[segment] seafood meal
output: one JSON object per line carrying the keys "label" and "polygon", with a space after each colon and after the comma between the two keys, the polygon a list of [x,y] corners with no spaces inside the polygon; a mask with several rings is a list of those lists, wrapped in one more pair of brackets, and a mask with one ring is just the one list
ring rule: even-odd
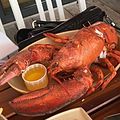
{"label": "seafood meal", "polygon": [[[56,111],[60,109],[85,95],[89,95],[99,88],[104,89],[116,75],[118,73],[112,63],[112,60],[115,60],[116,64],[120,64],[120,51],[117,50],[116,47],[118,43],[118,38],[116,30],[110,25],[106,23],[102,22],[97,22],[87,27],[81,29],[71,38],[65,36],[61,36],[50,33],[44,33],[45,36],[60,44],[55,45],[49,44],[35,44],[25,49],[13,56],[3,64],[0,68],[0,85],[3,85],[16,76],[21,75],[22,71],[26,69],[30,65],[35,63],[39,63],[44,64],[47,68],[48,73],[49,77],[49,81],[48,86],[40,90],[32,91],[17,98],[16,98],[9,102],[9,105],[13,108],[15,112],[22,115],[31,116],[40,116],[48,114]],[[96,62],[100,64],[105,64],[110,73],[108,77],[104,80],[104,75],[102,69],[97,65],[91,67],[92,63]],[[97,78],[97,83],[93,84],[95,80],[92,75],[92,71],[96,74]]]}

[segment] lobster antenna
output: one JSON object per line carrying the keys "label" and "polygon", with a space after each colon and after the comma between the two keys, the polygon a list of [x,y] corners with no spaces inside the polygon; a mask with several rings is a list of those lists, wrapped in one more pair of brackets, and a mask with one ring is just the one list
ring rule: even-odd
{"label": "lobster antenna", "polygon": [[83,27],[87,27],[83,24],[82,23]]}
{"label": "lobster antenna", "polygon": [[[115,69],[117,72],[120,67],[120,62],[115,68]],[[105,79],[111,74],[107,74],[104,78]]]}
{"label": "lobster antenna", "polygon": [[90,21],[88,21],[88,24],[91,25]]}
{"label": "lobster antenna", "polygon": [[[90,26],[91,25],[90,21],[87,21],[88,25]],[[85,27],[88,27],[84,25],[86,24],[82,24],[84,28]]]}

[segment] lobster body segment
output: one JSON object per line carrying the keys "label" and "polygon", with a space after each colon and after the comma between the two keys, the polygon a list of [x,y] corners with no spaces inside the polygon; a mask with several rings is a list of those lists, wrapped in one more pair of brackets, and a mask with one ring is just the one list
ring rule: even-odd
{"label": "lobster body segment", "polygon": [[[98,22],[90,26],[80,29],[71,39],[66,37],[62,37],[51,33],[45,33],[44,35],[51,39],[52,39],[56,42],[63,43],[65,44],[63,46],[59,46],[47,44],[42,44],[34,45],[23,51],[19,53],[15,56],[9,59],[0,69],[0,85],[4,84],[14,77],[20,75],[22,71],[31,64],[38,62],[45,64],[48,68],[48,73],[51,81],[48,87],[37,91],[32,92],[14,99],[10,103],[13,109],[18,113],[22,115],[30,115],[34,116],[39,115],[44,115],[55,111],[76,100],[82,96],[87,94],[87,95],[93,92],[98,88],[102,86],[103,90],[108,84],[115,76],[117,74],[115,68],[107,57],[111,57],[115,59],[116,63],[120,63],[120,51],[116,50],[115,51],[118,40],[117,33],[113,27],[103,22]],[[100,62],[105,63],[108,67],[110,74],[104,82],[104,75],[102,70],[97,66],[91,68],[91,64],[96,61],[96,58]],[[91,71],[95,72],[97,76],[98,81],[94,85],[94,80],[92,77]],[[101,59],[101,53],[106,53],[105,57]]]}

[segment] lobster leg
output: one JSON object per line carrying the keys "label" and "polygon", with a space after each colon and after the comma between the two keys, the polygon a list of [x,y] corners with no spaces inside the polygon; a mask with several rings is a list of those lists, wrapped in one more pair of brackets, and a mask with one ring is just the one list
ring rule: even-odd
{"label": "lobster leg", "polygon": [[88,90],[87,95],[91,94],[93,92],[101,86],[104,80],[104,76],[102,71],[100,67],[98,66],[93,66],[90,68],[91,72],[93,72],[97,74],[97,81],[95,85],[92,85],[90,89]]}
{"label": "lobster leg", "polygon": [[61,36],[51,33],[44,33],[45,36],[55,41],[55,42],[62,43],[66,43],[69,39],[69,37],[67,36]]}
{"label": "lobster leg", "polygon": [[110,56],[114,58],[120,63],[120,51],[114,50],[107,55]]}
{"label": "lobster leg", "polygon": [[66,94],[67,92],[69,96],[70,94],[67,90],[62,83],[55,75],[59,72],[61,71],[61,69],[57,67],[54,71],[51,72],[51,77],[55,80],[63,87],[66,92]]}
{"label": "lobster leg", "polygon": [[107,64],[109,71],[110,69],[111,75],[107,77],[105,81],[104,81],[102,85],[102,89],[104,89],[115,76],[116,75],[116,71],[114,67],[111,63],[107,58],[103,58],[105,59],[100,59],[101,62],[105,62]]}

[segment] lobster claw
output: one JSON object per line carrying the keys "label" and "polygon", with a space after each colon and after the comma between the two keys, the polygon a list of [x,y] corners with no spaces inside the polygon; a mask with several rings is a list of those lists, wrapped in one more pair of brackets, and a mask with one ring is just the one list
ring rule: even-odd
{"label": "lobster claw", "polygon": [[[24,52],[19,53],[21,54],[17,54],[17,55],[12,57],[3,64],[0,66],[0,86],[3,85],[10,80],[16,76],[19,76],[21,74],[22,70],[24,70],[25,69],[28,64],[29,66],[29,62],[30,63],[28,59],[29,57],[29,53],[26,51]],[[28,55],[26,55],[27,53]],[[26,56],[26,59],[25,57]]]}
{"label": "lobster claw", "polygon": [[[69,104],[77,99],[81,98],[87,92],[91,85],[93,80],[92,79],[90,75],[88,74],[84,76],[82,73],[84,73],[83,72],[78,70],[76,74],[75,72],[75,76],[76,78],[69,80],[63,81],[62,83],[64,87],[65,87],[68,92],[68,94],[63,87],[55,82],[53,84],[49,84],[49,87],[41,89],[41,90],[34,91],[26,94],[14,99],[8,103],[13,108],[15,112],[21,115],[28,116],[41,116],[49,114],[54,112]],[[81,75],[81,73],[83,76],[84,77],[78,76],[76,76],[77,75]]]}
{"label": "lobster claw", "polygon": [[10,68],[3,70],[4,68],[0,71],[0,86],[3,85],[11,79],[20,74],[20,71],[18,67],[14,64],[11,66],[10,67]]}
{"label": "lobster claw", "polygon": [[69,42],[69,37],[67,36],[61,36],[51,33],[44,33],[44,37],[45,36],[49,38],[58,43],[63,43],[63,44],[67,42],[68,40]]}

